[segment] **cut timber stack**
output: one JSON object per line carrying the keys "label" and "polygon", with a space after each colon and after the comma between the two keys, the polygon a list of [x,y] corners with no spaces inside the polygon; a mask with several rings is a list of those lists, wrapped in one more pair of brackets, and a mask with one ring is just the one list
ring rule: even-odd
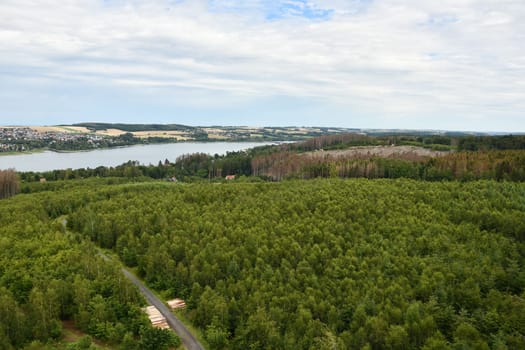
{"label": "cut timber stack", "polygon": [[168,329],[170,328],[165,318],[159,311],[155,306],[149,306],[143,309],[144,311],[148,316],[153,326],[159,328],[164,329]]}
{"label": "cut timber stack", "polygon": [[172,310],[174,310],[184,308],[186,307],[184,300],[180,299],[175,299],[167,301],[167,303]]}

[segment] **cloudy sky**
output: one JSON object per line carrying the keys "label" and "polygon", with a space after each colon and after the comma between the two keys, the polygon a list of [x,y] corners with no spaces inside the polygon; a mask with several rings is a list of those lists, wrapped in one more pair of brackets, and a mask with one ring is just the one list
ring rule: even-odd
{"label": "cloudy sky", "polygon": [[275,126],[288,125],[495,131],[525,132],[525,0],[213,0],[0,0],[0,124],[51,124],[87,121],[179,123],[193,125],[250,125]]}

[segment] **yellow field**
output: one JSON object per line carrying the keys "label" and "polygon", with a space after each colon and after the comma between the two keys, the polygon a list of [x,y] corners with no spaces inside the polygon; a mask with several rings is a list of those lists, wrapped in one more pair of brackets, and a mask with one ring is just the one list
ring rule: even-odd
{"label": "yellow field", "polygon": [[37,132],[43,133],[48,132],[54,132],[73,133],[88,133],[91,131],[90,130],[84,127],[70,126],[30,126],[29,128]]}
{"label": "yellow field", "polygon": [[225,130],[214,128],[202,128],[205,132],[210,133],[217,134],[224,133]]}
{"label": "yellow field", "polygon": [[119,129],[107,129],[103,130],[97,130],[96,133],[101,135],[110,136],[118,136],[123,134],[127,132],[124,131]]}
{"label": "yellow field", "polygon": [[208,133],[208,138],[211,139],[218,139],[216,140],[223,139],[227,139],[229,138],[223,135],[216,134],[212,134]]}
{"label": "yellow field", "polygon": [[173,130],[171,131],[147,131],[133,132],[134,136],[142,138],[151,137],[175,138],[178,140],[187,140],[191,138],[187,137],[185,132]]}
{"label": "yellow field", "polygon": [[[213,126],[209,127],[200,127],[194,130],[188,128],[188,131],[172,130],[158,130],[131,132],[135,137],[142,138],[154,137],[165,138],[172,138],[181,141],[195,140],[193,133],[196,131],[207,133],[209,139],[216,140],[226,140],[240,138],[250,138],[259,139],[265,136],[270,131],[274,136],[281,135],[284,137],[289,136],[301,136],[306,135],[310,132],[316,132],[325,131],[318,128],[294,127],[283,129],[275,129],[256,126],[248,126],[228,127]],[[124,130],[113,128],[102,130],[93,131],[85,127],[64,125],[66,126],[12,126],[6,127],[0,126],[0,128],[29,128],[39,133],[54,132],[84,134],[94,134],[102,136],[117,137],[126,133]],[[333,129],[333,132],[339,132],[339,130]]]}
{"label": "yellow field", "polygon": [[[65,133],[92,133],[94,132],[85,127],[73,126],[0,126],[0,128],[5,128],[9,129],[16,128],[28,128],[39,133],[56,132]],[[188,136],[186,132],[175,130],[171,130],[167,131],[149,131],[131,132],[136,137],[142,138],[153,137],[175,138],[180,141],[189,140],[193,138]],[[113,136],[111,137],[119,136],[126,133],[126,131],[119,129],[112,128],[104,130],[98,130],[93,133],[103,136]],[[221,139],[226,137],[219,135],[215,135],[213,138]]]}

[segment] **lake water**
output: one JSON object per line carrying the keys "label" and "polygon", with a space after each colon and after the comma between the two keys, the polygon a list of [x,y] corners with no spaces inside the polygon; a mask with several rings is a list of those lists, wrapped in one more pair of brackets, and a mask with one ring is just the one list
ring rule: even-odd
{"label": "lake water", "polygon": [[189,142],[182,143],[138,145],[127,147],[77,152],[71,152],[63,153],[48,151],[40,153],[12,155],[0,156],[0,169],[14,168],[18,171],[45,171],[70,168],[74,169],[83,168],[95,168],[99,166],[117,166],[130,160],[138,162],[145,165],[152,164],[157,165],[160,159],[163,163],[166,158],[173,163],[176,158],[184,154],[195,153],[204,153],[212,155],[217,154],[222,155],[230,151],[238,151],[272,143],[225,142],[213,142],[209,143]]}

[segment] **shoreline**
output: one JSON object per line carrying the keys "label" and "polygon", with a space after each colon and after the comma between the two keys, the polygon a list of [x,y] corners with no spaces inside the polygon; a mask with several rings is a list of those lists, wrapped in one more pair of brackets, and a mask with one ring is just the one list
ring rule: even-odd
{"label": "shoreline", "polygon": [[11,156],[26,155],[42,153],[43,153],[50,150],[48,149],[43,148],[41,149],[36,149],[28,151],[14,151],[4,152],[0,152],[0,157],[5,156]]}
{"label": "shoreline", "polygon": [[46,151],[57,153],[68,153],[89,152],[93,151],[126,148],[137,146],[159,145],[174,144],[178,144],[197,143],[201,144],[228,143],[262,143],[260,144],[272,143],[279,144],[291,142],[295,142],[297,141],[281,140],[273,140],[249,139],[237,140],[233,139],[227,140],[220,140],[184,140],[169,142],[161,142],[139,143],[127,145],[123,145],[108,147],[102,147],[86,149],[66,150],[57,150],[46,148],[36,149],[28,151],[24,151],[16,152],[18,151],[0,152],[0,156],[10,156],[27,155],[48,152]]}
{"label": "shoreline", "polygon": [[223,154],[276,143],[270,142],[254,142],[250,143],[232,142],[181,142],[179,143],[144,144],[107,148],[99,148],[92,150],[59,152],[47,150],[32,154],[22,153],[11,154],[10,156],[0,157],[0,168],[14,168],[22,172],[29,171],[40,172],[61,169],[95,168],[99,166],[115,166],[120,165],[130,160],[136,161],[144,165],[155,164],[168,158],[173,163],[179,156],[196,153],[219,154]]}

